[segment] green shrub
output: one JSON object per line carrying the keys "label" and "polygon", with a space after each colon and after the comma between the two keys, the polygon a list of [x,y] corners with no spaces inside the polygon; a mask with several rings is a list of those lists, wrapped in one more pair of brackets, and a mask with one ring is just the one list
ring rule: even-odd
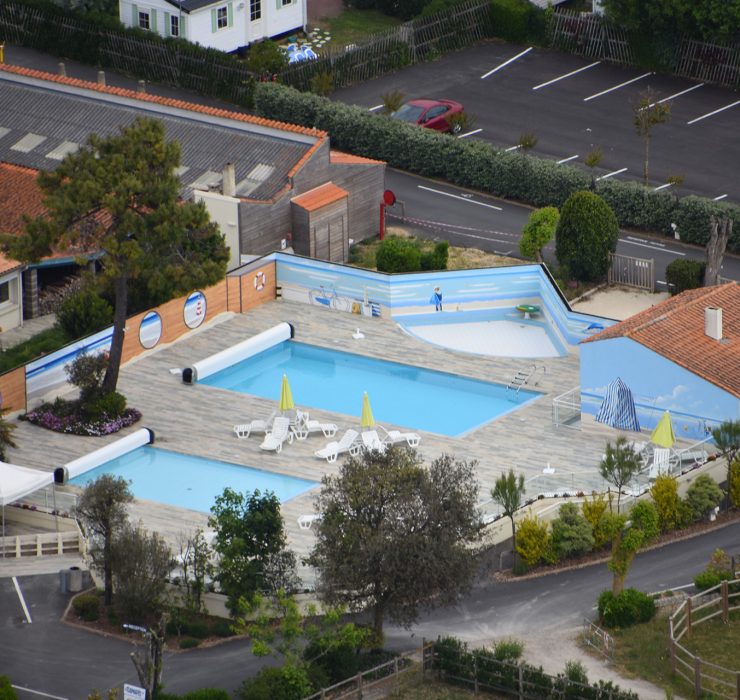
{"label": "green shrub", "polygon": [[649,622],[654,616],[656,611],[655,602],[649,595],[632,588],[626,588],[616,596],[610,591],[605,591],[599,596],[598,603],[599,617],[606,628],[624,628],[636,624]]}
{"label": "green shrub", "polygon": [[207,638],[210,633],[208,625],[203,622],[196,621],[188,623],[185,628],[184,633],[194,638],[201,640]]}
{"label": "green shrub", "polygon": [[582,504],[582,512],[591,527],[594,540],[594,549],[600,549],[606,545],[611,539],[606,520],[604,516],[607,511],[609,504],[604,494],[593,494],[591,500],[585,498]]}
{"label": "green shrub", "polygon": [[521,641],[513,639],[506,639],[494,643],[493,656],[496,660],[514,662],[518,661],[522,656],[524,649],[524,645]]}
{"label": "green shrub", "polygon": [[59,326],[69,338],[73,340],[87,336],[102,330],[112,324],[113,318],[113,310],[110,304],[95,291],[89,288],[83,288],[78,292],[66,298],[63,302],[57,316],[57,322]]}
{"label": "green shrub", "polygon": [[389,236],[380,243],[376,252],[376,263],[378,271],[395,273],[400,272],[411,272],[421,270],[421,254],[418,246],[414,241],[396,236]]}
{"label": "green shrub", "polygon": [[449,256],[449,242],[445,240],[437,242],[432,251],[421,253],[420,264],[420,269],[425,271],[438,270],[446,270]]}
{"label": "green shrub", "polygon": [[713,587],[721,583],[722,580],[733,580],[733,574],[729,571],[724,571],[706,570],[696,575],[694,579],[694,586],[699,591],[703,591]]}
{"label": "green shrub", "polygon": [[682,241],[703,246],[709,241],[711,217],[721,218],[727,216],[733,219],[733,232],[728,245],[728,249],[737,251],[740,247],[740,210],[737,206],[691,195],[680,200],[673,222],[677,224],[677,231]]}
{"label": "green shrub", "polygon": [[343,644],[325,650],[317,643],[311,643],[305,648],[303,658],[322,669],[329,681],[328,686],[337,683],[356,674],[360,668],[360,657],[353,645]]}
{"label": "green shrub", "polygon": [[694,519],[699,520],[708,516],[711,511],[719,505],[723,497],[723,492],[713,479],[706,474],[698,476],[687,490],[686,498],[686,502],[691,510]]}
{"label": "green shrub", "polygon": [[702,287],[703,283],[704,272],[706,265],[704,261],[677,258],[666,266],[666,280],[669,289],[672,295],[678,294],[686,290]]}
{"label": "green shrub", "polygon": [[282,50],[278,44],[271,40],[267,39],[252,44],[249,49],[246,64],[248,69],[257,75],[262,77],[275,75],[283,71],[288,65],[288,58],[286,52]]}
{"label": "green shrub", "polygon": [[85,412],[89,419],[96,420],[106,417],[110,419],[116,418],[124,414],[126,408],[126,398],[116,391],[104,394],[85,406]]}
{"label": "green shrub", "polygon": [[180,640],[179,647],[184,650],[194,648],[199,646],[201,640],[193,638],[187,637]]}
{"label": "green shrub", "polygon": [[197,690],[188,692],[182,696],[182,700],[230,700],[230,695],[226,690],[217,688],[204,688]]}
{"label": "green shrub", "polygon": [[552,523],[552,546],[556,556],[560,560],[590,552],[594,545],[594,538],[592,528],[575,503],[567,503],[560,506],[559,515]]}
{"label": "green shrub", "polygon": [[235,635],[232,625],[227,620],[223,620],[213,624],[211,628],[211,633],[215,636],[221,637],[223,638],[230,637]]}
{"label": "green shrub", "polygon": [[17,695],[14,688],[13,688],[9,677],[4,675],[0,675],[0,700],[17,700]]}
{"label": "green shrub", "polygon": [[562,206],[556,232],[556,254],[559,264],[567,269],[572,278],[581,281],[599,281],[605,278],[610,264],[609,254],[615,251],[619,233],[619,225],[613,212],[605,201],[593,192],[583,190],[572,194]]}
{"label": "green shrub", "polygon": [[69,338],[61,328],[53,327],[37,334],[25,341],[9,349],[0,349],[0,374],[20,366],[37,358],[55,351],[65,346],[69,342]]}
{"label": "green shrub", "polygon": [[73,608],[78,616],[85,621],[94,621],[99,619],[99,608],[100,600],[98,594],[84,594],[76,597],[73,601]]}
{"label": "green shrub", "polygon": [[104,353],[84,353],[79,355],[69,364],[64,367],[69,382],[78,388],[80,393],[80,399],[83,405],[88,405],[97,400],[100,394],[103,381],[108,365],[108,355]]}
{"label": "green shrub", "polygon": [[551,549],[551,540],[547,524],[540,522],[537,518],[527,517],[518,522],[516,534],[516,550],[520,560],[526,568],[530,568],[548,559]]}
{"label": "green shrub", "polygon": [[507,41],[518,43],[523,43],[529,39],[531,15],[538,9],[526,0],[491,0],[491,22],[494,35]]}
{"label": "green shrub", "polygon": [[301,666],[287,664],[278,668],[264,668],[254,677],[246,680],[237,693],[237,697],[243,700],[263,700],[267,697],[271,700],[299,700],[311,694],[313,690],[306,669]]}

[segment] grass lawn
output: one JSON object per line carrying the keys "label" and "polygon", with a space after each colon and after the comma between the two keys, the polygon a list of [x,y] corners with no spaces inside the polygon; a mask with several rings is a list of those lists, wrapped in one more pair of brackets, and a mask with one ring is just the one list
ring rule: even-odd
{"label": "grass lawn", "polygon": [[0,352],[0,373],[8,371],[42,355],[50,353],[63,347],[70,341],[62,330],[53,327],[39,333],[20,344]]}
{"label": "grass lawn", "polygon": [[353,43],[358,43],[371,34],[377,33],[398,25],[402,22],[398,19],[374,10],[361,10],[350,8],[346,8],[339,17],[319,20],[315,25],[329,31],[331,35],[330,46],[335,47],[340,47]]}
{"label": "grass lawn", "polygon": [[[615,633],[616,646],[615,663],[617,670],[629,677],[639,677],[686,697],[693,696],[693,684],[689,684],[678,675],[674,676],[671,671],[668,637],[668,621],[666,617],[659,617],[647,624],[635,626]],[[737,651],[740,646],[740,615],[735,613],[729,625],[725,625],[717,618],[694,627],[692,639],[682,638],[682,645],[701,658],[729,669],[740,670],[740,658]],[[712,676],[718,673],[712,670]]]}

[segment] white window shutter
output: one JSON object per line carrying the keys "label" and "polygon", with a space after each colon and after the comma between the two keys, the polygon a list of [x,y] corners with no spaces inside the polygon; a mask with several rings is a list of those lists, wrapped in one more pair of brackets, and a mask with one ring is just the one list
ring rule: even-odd
{"label": "white window shutter", "polygon": [[217,10],[212,8],[211,12],[212,32],[212,33],[216,33],[218,29],[217,16]]}
{"label": "white window shutter", "polygon": [[166,12],[164,14],[164,36],[168,37],[171,36],[171,24],[170,13]]}
{"label": "white window shutter", "polygon": [[186,18],[183,14],[179,18],[179,36],[182,38],[186,38],[187,34],[186,29]]}
{"label": "white window shutter", "polygon": [[231,27],[233,26],[233,3],[228,3],[227,6],[227,12],[228,26]]}
{"label": "white window shutter", "polygon": [[157,10],[153,8],[151,10],[151,21],[150,28],[153,32],[157,33],[158,29],[157,24]]}
{"label": "white window shutter", "polygon": [[136,4],[132,4],[132,26],[137,27],[139,26],[139,18],[138,7]]}

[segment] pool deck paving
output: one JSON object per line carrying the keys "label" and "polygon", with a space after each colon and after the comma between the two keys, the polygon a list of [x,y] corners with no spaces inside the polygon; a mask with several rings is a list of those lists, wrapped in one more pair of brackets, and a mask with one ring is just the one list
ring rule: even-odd
{"label": "pool deck paving", "polygon": [[[116,435],[95,438],[61,435],[20,421],[14,437],[19,447],[8,454],[12,463],[49,470],[105,445],[138,428],[147,427],[154,431],[156,445],[168,449],[317,481],[325,475],[337,475],[340,462],[329,464],[313,454],[327,443],[322,435],[285,445],[280,454],[260,450],[261,436],[237,440],[232,425],[268,415],[274,407],[273,401],[204,385],[185,385],[171,370],[185,367],[286,320],[292,324],[298,341],[508,385],[518,370],[530,368],[534,361],[466,354],[435,347],[405,333],[391,319],[360,317],[284,300],[274,300],[244,314],[223,314],[177,342],[147,352],[121,369],[119,387],[130,403],[141,410],[144,418],[136,425]],[[535,361],[539,369],[526,387],[543,393],[543,397],[457,438],[422,432],[419,450],[427,462],[447,452],[459,459],[477,460],[481,502],[485,500],[497,477],[512,467],[526,476],[530,492],[601,488],[602,482],[596,470],[607,440],[613,440],[618,432],[591,421],[584,421],[579,429],[552,425],[552,398],[579,385],[578,348],[565,357]],[[131,506],[131,517],[163,535],[176,549],[182,535],[207,526],[208,515],[141,499]],[[312,547],[313,533],[298,526],[298,516],[313,513],[317,488],[282,504],[289,544],[301,559]],[[357,397],[358,416],[347,416],[311,409],[311,417],[336,423],[341,431],[351,427],[358,428],[361,396]],[[557,471],[547,478],[541,472],[548,464]],[[360,340],[352,338],[358,325],[366,337]]]}

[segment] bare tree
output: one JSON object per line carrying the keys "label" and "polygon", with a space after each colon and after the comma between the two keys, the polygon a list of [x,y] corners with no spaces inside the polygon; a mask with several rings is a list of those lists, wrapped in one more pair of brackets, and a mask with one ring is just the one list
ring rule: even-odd
{"label": "bare tree", "polygon": [[640,96],[638,103],[634,106],[633,123],[638,134],[644,141],[644,184],[648,185],[649,161],[649,155],[652,130],[655,125],[665,123],[670,120],[670,103],[662,103],[657,100],[657,95],[649,86]]}
{"label": "bare tree", "polygon": [[728,215],[719,220],[712,215],[710,226],[710,237],[706,247],[707,261],[704,277],[704,286],[711,286],[719,283],[719,273],[727,244],[732,233],[733,221]]}
{"label": "bare tree", "polygon": [[146,690],[146,700],[153,700],[155,691],[161,684],[163,669],[163,652],[165,639],[167,616],[163,614],[156,629],[142,630],[145,636],[144,648],[130,654],[138,675],[140,684]]}

